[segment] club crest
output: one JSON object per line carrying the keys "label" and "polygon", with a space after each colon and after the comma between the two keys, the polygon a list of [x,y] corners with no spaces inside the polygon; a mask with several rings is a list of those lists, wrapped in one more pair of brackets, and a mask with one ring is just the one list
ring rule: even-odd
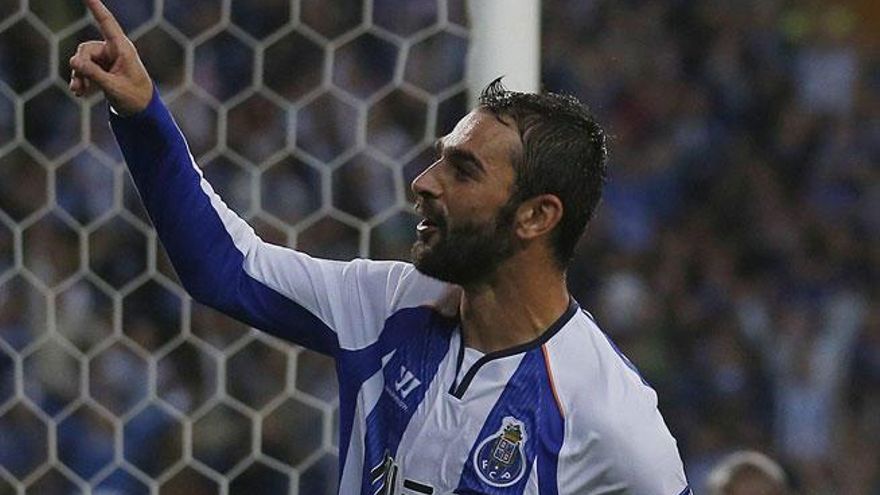
{"label": "club crest", "polygon": [[523,447],[528,438],[525,430],[525,426],[521,421],[509,416],[502,419],[502,424],[497,432],[480,443],[473,458],[474,467],[480,479],[489,485],[501,488],[513,485],[522,478],[526,470],[526,459]]}

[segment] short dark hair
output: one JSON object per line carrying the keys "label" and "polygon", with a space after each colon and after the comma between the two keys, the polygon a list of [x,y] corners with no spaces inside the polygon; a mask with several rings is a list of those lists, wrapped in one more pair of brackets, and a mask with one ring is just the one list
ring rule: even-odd
{"label": "short dark hair", "polygon": [[498,77],[484,89],[479,99],[479,108],[492,112],[496,116],[513,118],[522,142],[522,154],[512,158],[516,176],[515,187],[511,200],[518,203],[541,194],[555,194],[563,203],[563,215],[552,236],[554,253],[561,268],[565,268],[571,260],[576,246],[599,203],[607,172],[607,141],[606,134],[587,107],[574,97],[550,92],[538,93],[524,93],[507,90]]}

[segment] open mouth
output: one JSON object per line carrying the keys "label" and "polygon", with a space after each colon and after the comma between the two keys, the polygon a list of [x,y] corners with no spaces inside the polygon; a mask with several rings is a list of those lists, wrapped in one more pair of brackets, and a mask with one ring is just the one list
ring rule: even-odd
{"label": "open mouth", "polygon": [[445,223],[441,215],[431,214],[434,213],[427,210],[423,204],[415,204],[415,212],[421,216],[422,220],[417,224],[416,228],[417,234],[420,240],[424,241],[431,237],[443,229]]}
{"label": "open mouth", "polygon": [[436,223],[428,219],[424,219],[416,225],[417,237],[420,242],[429,242],[439,234],[440,228]]}
{"label": "open mouth", "polygon": [[425,218],[417,224],[416,229],[419,233],[424,232],[433,231],[438,229],[438,225],[430,219]]}
{"label": "open mouth", "polygon": [[443,229],[444,225],[443,220],[433,216],[423,216],[422,220],[416,225],[416,231],[418,239],[423,242],[428,242],[438,237]]}

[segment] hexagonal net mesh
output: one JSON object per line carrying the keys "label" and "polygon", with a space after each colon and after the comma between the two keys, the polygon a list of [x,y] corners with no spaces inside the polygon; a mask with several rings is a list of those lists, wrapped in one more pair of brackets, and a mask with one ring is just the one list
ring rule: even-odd
{"label": "hexagonal net mesh", "polygon": [[[328,358],[277,341],[191,301],[182,290],[140,204],[108,126],[106,104],[99,94],[81,103],[67,92],[68,60],[79,42],[99,37],[81,3],[62,0],[2,0],[0,10],[0,493],[336,493],[337,459],[337,395],[334,366]],[[267,241],[294,246],[321,257],[405,258],[416,219],[410,212],[407,183],[429,162],[433,138],[448,131],[467,103],[463,79],[468,36],[463,0],[164,0],[137,2],[107,1],[134,41],[212,185]]]}

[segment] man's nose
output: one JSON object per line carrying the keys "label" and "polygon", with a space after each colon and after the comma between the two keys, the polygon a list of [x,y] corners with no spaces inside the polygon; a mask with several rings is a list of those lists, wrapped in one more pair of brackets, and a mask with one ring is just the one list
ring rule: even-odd
{"label": "man's nose", "polygon": [[418,196],[438,197],[441,193],[441,188],[436,176],[436,162],[428,167],[412,181],[411,186],[412,191]]}

